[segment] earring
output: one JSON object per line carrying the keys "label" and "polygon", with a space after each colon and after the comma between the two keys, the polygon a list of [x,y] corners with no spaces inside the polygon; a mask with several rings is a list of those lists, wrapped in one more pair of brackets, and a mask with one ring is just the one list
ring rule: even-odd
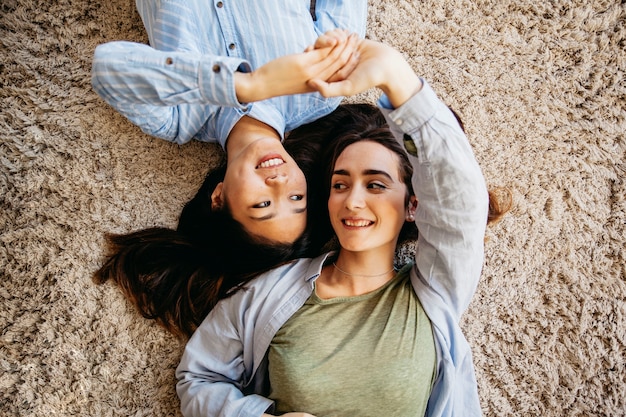
{"label": "earring", "polygon": [[406,221],[408,221],[413,222],[415,219],[415,214],[416,204],[410,202],[407,208],[407,212]]}

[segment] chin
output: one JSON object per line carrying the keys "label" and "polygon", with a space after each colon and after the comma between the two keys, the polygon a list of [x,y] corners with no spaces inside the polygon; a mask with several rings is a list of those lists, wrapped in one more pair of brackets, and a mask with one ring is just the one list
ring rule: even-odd
{"label": "chin", "polygon": [[352,252],[360,252],[368,250],[369,248],[364,245],[362,240],[358,241],[350,240],[352,241],[347,242],[343,242],[339,240],[340,245],[342,250],[344,250]]}

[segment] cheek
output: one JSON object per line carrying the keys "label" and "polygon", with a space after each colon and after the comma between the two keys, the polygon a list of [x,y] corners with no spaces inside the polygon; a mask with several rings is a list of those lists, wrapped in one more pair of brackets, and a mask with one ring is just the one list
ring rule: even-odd
{"label": "cheek", "polygon": [[254,190],[259,188],[246,181],[233,181],[232,179],[229,181],[224,181],[223,195],[231,208],[242,207],[246,207],[246,201],[254,200]]}
{"label": "cheek", "polygon": [[306,178],[302,170],[294,163],[286,173],[290,179],[290,182],[293,182],[298,184],[299,185],[306,184]]}
{"label": "cheek", "polygon": [[408,203],[405,203],[405,199],[403,198],[399,198],[389,209],[393,211],[398,223],[401,228],[405,220],[407,212],[407,207]]}
{"label": "cheek", "polygon": [[328,211],[332,220],[333,214],[335,214],[341,206],[341,198],[336,194],[331,194],[329,197],[327,205]]}

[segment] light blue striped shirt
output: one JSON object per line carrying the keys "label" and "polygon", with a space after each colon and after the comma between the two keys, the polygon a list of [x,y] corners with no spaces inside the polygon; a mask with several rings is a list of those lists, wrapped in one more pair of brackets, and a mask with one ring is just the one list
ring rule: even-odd
{"label": "light blue striped shirt", "polygon": [[246,105],[239,103],[235,95],[234,71],[250,71],[280,56],[301,52],[321,34],[335,28],[347,29],[364,37],[367,14],[367,0],[316,0],[315,5],[315,20],[311,17],[311,0],[273,0],[253,1],[231,0],[137,0],[137,8],[147,31],[150,45],[121,41],[105,43],[96,47],[92,69],[92,84],[95,91],[109,104],[148,134],[181,144],[195,138],[202,141],[218,142],[223,146],[232,127],[245,114],[268,124],[281,134],[329,113],[339,104],[340,98],[326,99],[317,93],[278,97]]}

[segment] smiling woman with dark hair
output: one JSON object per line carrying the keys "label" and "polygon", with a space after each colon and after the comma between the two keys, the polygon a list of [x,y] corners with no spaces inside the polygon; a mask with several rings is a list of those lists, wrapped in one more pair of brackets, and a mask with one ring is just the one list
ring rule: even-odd
{"label": "smiling woman with dark hair", "polygon": [[216,184],[213,210],[222,210],[238,222],[243,230],[251,235],[279,243],[292,243],[302,235],[306,224],[306,185],[304,175],[281,143],[285,132],[330,113],[340,103],[340,98],[324,98],[306,83],[312,78],[336,80],[348,74],[359,57],[354,53],[357,37],[364,35],[368,2],[361,0],[338,2],[286,2],[278,0],[259,2],[210,2],[206,0],[137,0],[137,8],[148,34],[150,45],[123,41],[109,42],[96,47],[92,68],[92,84],[95,91],[109,104],[148,134],[180,144],[194,139],[219,143],[226,152],[226,167],[223,180]]}
{"label": "smiling woman with dark hair", "polygon": [[188,291],[191,299],[210,296],[207,308],[253,274],[281,263],[311,253],[311,230],[307,228],[309,194],[305,174],[282,144],[284,133],[332,112],[340,102],[341,98],[325,98],[306,83],[312,78],[338,80],[344,78],[356,64],[359,55],[353,53],[359,36],[364,36],[368,2],[363,0],[302,2],[280,1],[210,2],[206,0],[137,0],[137,9],[147,31],[150,45],[123,41],[108,42],[95,48],[92,70],[92,84],[96,92],[109,104],[148,134],[180,144],[193,139],[219,143],[227,153],[225,165],[209,175],[197,195],[182,213],[178,229],[150,228],[123,235],[109,235],[107,259],[95,276],[96,282],[116,281],[145,316],[155,318],[174,331],[189,334],[194,327],[173,317],[171,309],[187,310],[201,317],[207,313],[205,309],[196,310],[197,302],[172,307],[170,289],[175,295]]}

